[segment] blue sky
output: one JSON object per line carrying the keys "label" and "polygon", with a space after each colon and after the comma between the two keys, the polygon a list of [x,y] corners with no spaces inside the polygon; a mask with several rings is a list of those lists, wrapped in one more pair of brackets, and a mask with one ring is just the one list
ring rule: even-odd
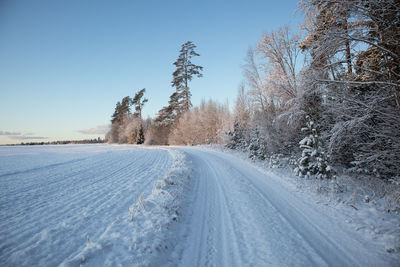
{"label": "blue sky", "polygon": [[174,69],[173,63],[176,59],[182,43],[191,40],[198,46],[196,50],[201,56],[193,59],[193,63],[204,66],[203,78],[193,80],[190,85],[193,105],[199,104],[202,99],[212,98],[224,103],[228,100],[232,105],[235,99],[238,85],[243,80],[241,66],[249,47],[254,46],[264,31],[270,31],[286,24],[296,29],[301,21],[300,14],[295,14],[297,0],[267,1],[154,1],[34,0],[0,0],[0,144],[42,140],[46,141],[103,137],[97,129],[109,123],[116,102],[128,95],[132,96],[138,90],[146,88],[149,100],[144,109],[145,116],[154,116],[161,107],[167,104],[169,95],[175,90],[170,86]]}

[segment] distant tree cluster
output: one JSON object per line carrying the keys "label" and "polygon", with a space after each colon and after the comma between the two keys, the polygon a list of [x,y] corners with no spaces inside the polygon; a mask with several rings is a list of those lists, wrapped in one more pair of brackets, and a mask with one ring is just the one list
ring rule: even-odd
{"label": "distant tree cluster", "polygon": [[[140,144],[144,144],[144,123],[142,117],[142,111],[144,104],[149,100],[144,97],[145,91],[145,87],[137,92],[133,98],[131,98],[128,96],[124,97],[121,101],[117,102],[111,121],[111,128],[110,132],[106,134],[106,139],[108,142],[119,143]],[[131,110],[133,106],[133,111]]]}
{"label": "distant tree cluster", "polygon": [[[99,137],[94,139],[75,140],[68,140],[58,141],[40,142],[22,142],[21,144],[17,144],[18,145],[54,145],[73,144],[94,144],[103,143],[106,141],[104,140]],[[15,145],[15,144],[11,144],[11,145]]]}

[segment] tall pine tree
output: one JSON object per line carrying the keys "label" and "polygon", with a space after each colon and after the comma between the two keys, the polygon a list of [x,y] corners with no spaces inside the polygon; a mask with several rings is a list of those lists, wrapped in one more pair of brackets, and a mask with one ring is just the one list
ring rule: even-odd
{"label": "tall pine tree", "polygon": [[201,56],[193,50],[197,47],[190,41],[188,41],[182,45],[178,59],[173,63],[176,67],[176,69],[173,73],[173,79],[171,85],[176,88],[177,98],[177,104],[179,109],[178,113],[182,113],[190,109],[191,105],[192,105],[190,100],[191,94],[189,89],[188,82],[192,80],[193,76],[202,77],[202,73],[203,67],[196,65],[191,62],[191,58],[195,56]]}
{"label": "tall pine tree", "polygon": [[134,107],[135,109],[135,113],[134,111],[133,116],[138,118],[140,120],[139,129],[137,130],[136,143],[139,144],[143,144],[144,142],[143,119],[142,121],[142,109],[145,103],[148,102],[148,99],[144,97],[145,92],[146,88],[143,88],[135,94],[135,95],[131,101],[131,103]]}
{"label": "tall pine tree", "polygon": [[133,115],[141,120],[142,120],[142,109],[145,103],[149,101],[148,100],[147,98],[143,98],[144,95],[146,90],[147,89],[143,88],[135,94],[134,98],[131,100],[131,104],[134,106],[135,110],[134,114]]}
{"label": "tall pine tree", "polygon": [[117,102],[114,113],[113,113],[111,121],[112,125],[111,126],[111,142],[119,142],[120,134],[120,127],[123,123],[124,125],[124,120],[129,117],[131,113],[130,110],[131,100],[129,96],[127,96],[123,98],[121,102],[119,101]]}

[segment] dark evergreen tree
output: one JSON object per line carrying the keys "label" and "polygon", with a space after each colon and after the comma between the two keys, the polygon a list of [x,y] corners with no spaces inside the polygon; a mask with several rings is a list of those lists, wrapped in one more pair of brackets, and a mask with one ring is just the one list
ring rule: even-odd
{"label": "dark evergreen tree", "polygon": [[143,144],[145,140],[143,129],[143,125],[141,123],[140,125],[137,136],[137,144]]}
{"label": "dark evergreen tree", "polygon": [[110,139],[109,141],[113,142],[113,143],[118,141],[119,137],[119,132],[118,130],[121,123],[122,122],[121,117],[121,104],[119,100],[116,105],[115,110],[112,116],[111,122]]}
{"label": "dark evergreen tree", "polygon": [[121,108],[121,104],[119,100],[116,105],[115,110],[112,116],[111,122],[112,124],[119,123],[120,121],[121,116],[120,115]]}
{"label": "dark evergreen tree", "polygon": [[145,103],[148,102],[148,99],[143,97],[146,89],[144,88],[143,88],[135,94],[135,95],[131,102],[135,109],[134,116],[140,118],[142,121],[142,109]]}
{"label": "dark evergreen tree", "polygon": [[142,89],[136,93],[131,102],[134,107],[135,111],[132,115],[140,120],[139,129],[136,130],[134,134],[136,134],[135,141],[136,139],[136,144],[143,144],[145,139],[144,136],[143,126],[142,113],[142,109],[145,103],[148,102],[148,99],[144,97],[145,92],[145,88]]}
{"label": "dark evergreen tree", "polygon": [[168,104],[168,106],[164,106],[163,108],[159,110],[157,116],[154,121],[153,129],[152,134],[153,132],[153,140],[154,144],[164,145],[168,145],[168,138],[170,131],[176,120],[180,114],[178,93],[174,92],[170,97]]}
{"label": "dark evergreen tree", "polygon": [[191,58],[195,56],[199,56],[200,55],[193,50],[197,47],[190,41],[188,41],[182,45],[178,59],[173,63],[176,67],[176,69],[173,73],[173,79],[171,83],[176,89],[177,104],[179,105],[179,109],[183,112],[189,110],[192,105],[190,99],[191,95],[188,84],[192,79],[194,75],[198,77],[202,77],[201,71],[203,70],[203,67],[196,65],[191,62]]}
{"label": "dark evergreen tree", "polygon": [[168,144],[168,136],[176,120],[184,113],[189,110],[192,105],[190,99],[191,95],[188,83],[192,80],[193,76],[202,77],[201,70],[202,72],[203,67],[195,65],[191,62],[191,58],[200,55],[194,51],[196,47],[190,40],[182,45],[178,59],[173,63],[176,67],[176,69],[173,73],[172,87],[176,88],[175,92],[171,93],[168,105],[159,110],[157,117],[154,121],[153,138],[155,143],[160,144]]}
{"label": "dark evergreen tree", "polygon": [[127,96],[122,99],[120,107],[120,113],[121,121],[126,117],[131,114],[130,108],[131,104],[131,98],[128,96]]}
{"label": "dark evergreen tree", "polygon": [[179,102],[178,92],[174,92],[170,97],[168,104],[169,105],[164,107],[160,110],[159,110],[158,114],[155,120],[156,124],[166,125],[167,126],[171,126],[179,115],[180,115]]}
{"label": "dark evergreen tree", "polygon": [[110,134],[111,142],[119,142],[120,138],[120,126],[124,124],[124,120],[130,116],[131,114],[130,110],[131,100],[129,96],[127,96],[123,98],[121,102],[119,101],[117,102],[114,113],[113,114],[111,120],[111,129]]}

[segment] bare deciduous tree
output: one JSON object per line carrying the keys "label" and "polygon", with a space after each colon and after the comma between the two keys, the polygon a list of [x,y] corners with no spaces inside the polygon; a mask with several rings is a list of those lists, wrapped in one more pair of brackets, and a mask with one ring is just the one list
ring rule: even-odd
{"label": "bare deciduous tree", "polygon": [[281,96],[285,100],[296,97],[297,90],[296,77],[298,70],[296,66],[298,62],[298,58],[300,51],[299,45],[300,37],[299,35],[291,33],[288,27],[284,27],[279,29],[279,30],[264,34],[258,44],[257,49],[258,54],[263,58],[268,60],[268,64],[263,65],[268,73],[273,73],[282,77],[283,84],[280,85],[279,89],[281,92]]}

